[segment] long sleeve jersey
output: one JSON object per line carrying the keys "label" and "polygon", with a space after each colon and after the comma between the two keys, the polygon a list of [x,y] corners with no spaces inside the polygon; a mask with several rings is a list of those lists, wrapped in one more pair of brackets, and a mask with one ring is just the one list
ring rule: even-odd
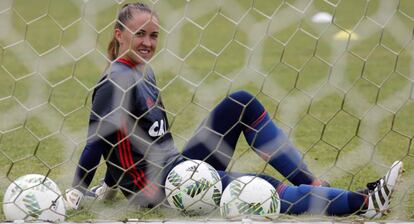
{"label": "long sleeve jersey", "polygon": [[144,73],[127,60],[120,59],[112,64],[105,72],[94,90],[92,97],[92,108],[89,122],[88,137],[87,143],[81,156],[73,184],[83,190],[89,186],[102,156],[105,160],[108,167],[107,170],[114,183],[132,192],[144,191],[144,198],[159,198],[159,190],[163,183],[166,173],[180,154],[174,144],[172,136],[169,130],[169,126],[165,110],[157,87],[153,71],[147,65]]}

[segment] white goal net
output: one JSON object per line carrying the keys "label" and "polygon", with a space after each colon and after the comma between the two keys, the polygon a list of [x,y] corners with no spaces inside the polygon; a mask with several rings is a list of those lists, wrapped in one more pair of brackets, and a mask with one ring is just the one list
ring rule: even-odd
{"label": "white goal net", "polygon": [[[390,207],[390,212],[383,220],[414,220],[414,118],[414,1],[406,0],[151,0],[144,2],[160,16],[160,31],[157,51],[149,63],[154,71],[170,124],[170,128],[176,147],[181,150],[194,133],[200,123],[219,102],[231,93],[238,90],[248,91],[263,103],[271,118],[289,137],[302,154],[302,158],[317,177],[327,181],[334,187],[354,191],[365,187],[366,183],[382,177],[394,160],[404,161],[405,172]],[[87,140],[88,121],[91,110],[92,93],[109,61],[107,57],[107,45],[112,37],[117,14],[124,4],[133,1],[111,0],[0,0],[0,199],[3,200],[7,187],[20,176],[35,173],[45,175],[57,183],[61,191],[70,188],[78,161]],[[66,212],[66,221],[107,220],[223,220],[219,210],[207,215],[189,217],[172,208],[135,208],[119,193],[113,202],[86,200],[80,210]],[[288,181],[254,152],[244,138],[240,137],[228,171],[268,174],[288,184]],[[271,220],[302,221],[312,219],[332,220],[331,216],[281,215]],[[107,166],[102,159],[91,186],[96,185],[104,175]],[[7,221],[4,211],[0,208],[0,221]],[[359,219],[359,216],[341,217],[344,221]]]}

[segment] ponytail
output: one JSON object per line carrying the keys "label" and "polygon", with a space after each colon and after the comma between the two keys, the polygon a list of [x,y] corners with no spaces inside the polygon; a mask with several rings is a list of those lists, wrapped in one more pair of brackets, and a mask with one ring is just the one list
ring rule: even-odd
{"label": "ponytail", "polygon": [[114,35],[112,38],[112,39],[109,44],[107,49],[107,53],[109,58],[109,60],[113,61],[118,57],[119,47],[119,43],[115,37]]}

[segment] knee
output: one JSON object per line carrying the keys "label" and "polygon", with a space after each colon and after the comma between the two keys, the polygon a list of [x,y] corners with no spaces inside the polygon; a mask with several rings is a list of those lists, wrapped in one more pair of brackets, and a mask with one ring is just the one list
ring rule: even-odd
{"label": "knee", "polygon": [[238,102],[245,105],[252,101],[254,98],[255,100],[255,96],[254,96],[248,92],[243,90],[238,91],[234,92],[229,95],[229,98]]}

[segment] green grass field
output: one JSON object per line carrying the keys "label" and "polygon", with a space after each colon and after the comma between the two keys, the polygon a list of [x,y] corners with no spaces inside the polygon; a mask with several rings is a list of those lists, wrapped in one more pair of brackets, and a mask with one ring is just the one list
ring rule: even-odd
{"label": "green grass field", "polygon": [[[333,186],[353,190],[363,188],[367,182],[375,180],[383,175],[394,160],[403,160],[405,164],[404,180],[396,194],[391,213],[384,219],[395,220],[414,220],[414,148],[413,144],[414,128],[414,43],[413,38],[414,16],[414,2],[410,0],[345,0],[285,1],[275,0],[171,1],[157,1],[154,6],[161,19],[161,37],[157,54],[150,63],[155,72],[178,148],[182,148],[199,123],[218,102],[230,92],[243,89],[249,91],[262,101],[276,123],[285,130],[297,147],[303,152],[305,160],[317,175],[329,181]],[[48,175],[64,190],[70,186],[75,166],[85,142],[92,90],[108,62],[105,58],[106,46],[111,37],[114,19],[120,6],[111,0],[13,0],[0,2],[0,184],[0,200],[11,181],[24,174],[37,173]],[[83,210],[69,213],[68,221],[101,220],[118,220],[127,218],[162,219],[187,218],[167,209],[125,209],[127,201],[120,196],[114,203],[87,202]],[[283,178],[251,151],[242,137],[231,167],[232,171],[265,172]],[[332,23],[314,23],[311,17],[321,10],[335,15]],[[105,166],[103,162],[94,183],[101,177]],[[297,220],[310,217],[282,217]],[[0,220],[6,219],[0,208]]]}

